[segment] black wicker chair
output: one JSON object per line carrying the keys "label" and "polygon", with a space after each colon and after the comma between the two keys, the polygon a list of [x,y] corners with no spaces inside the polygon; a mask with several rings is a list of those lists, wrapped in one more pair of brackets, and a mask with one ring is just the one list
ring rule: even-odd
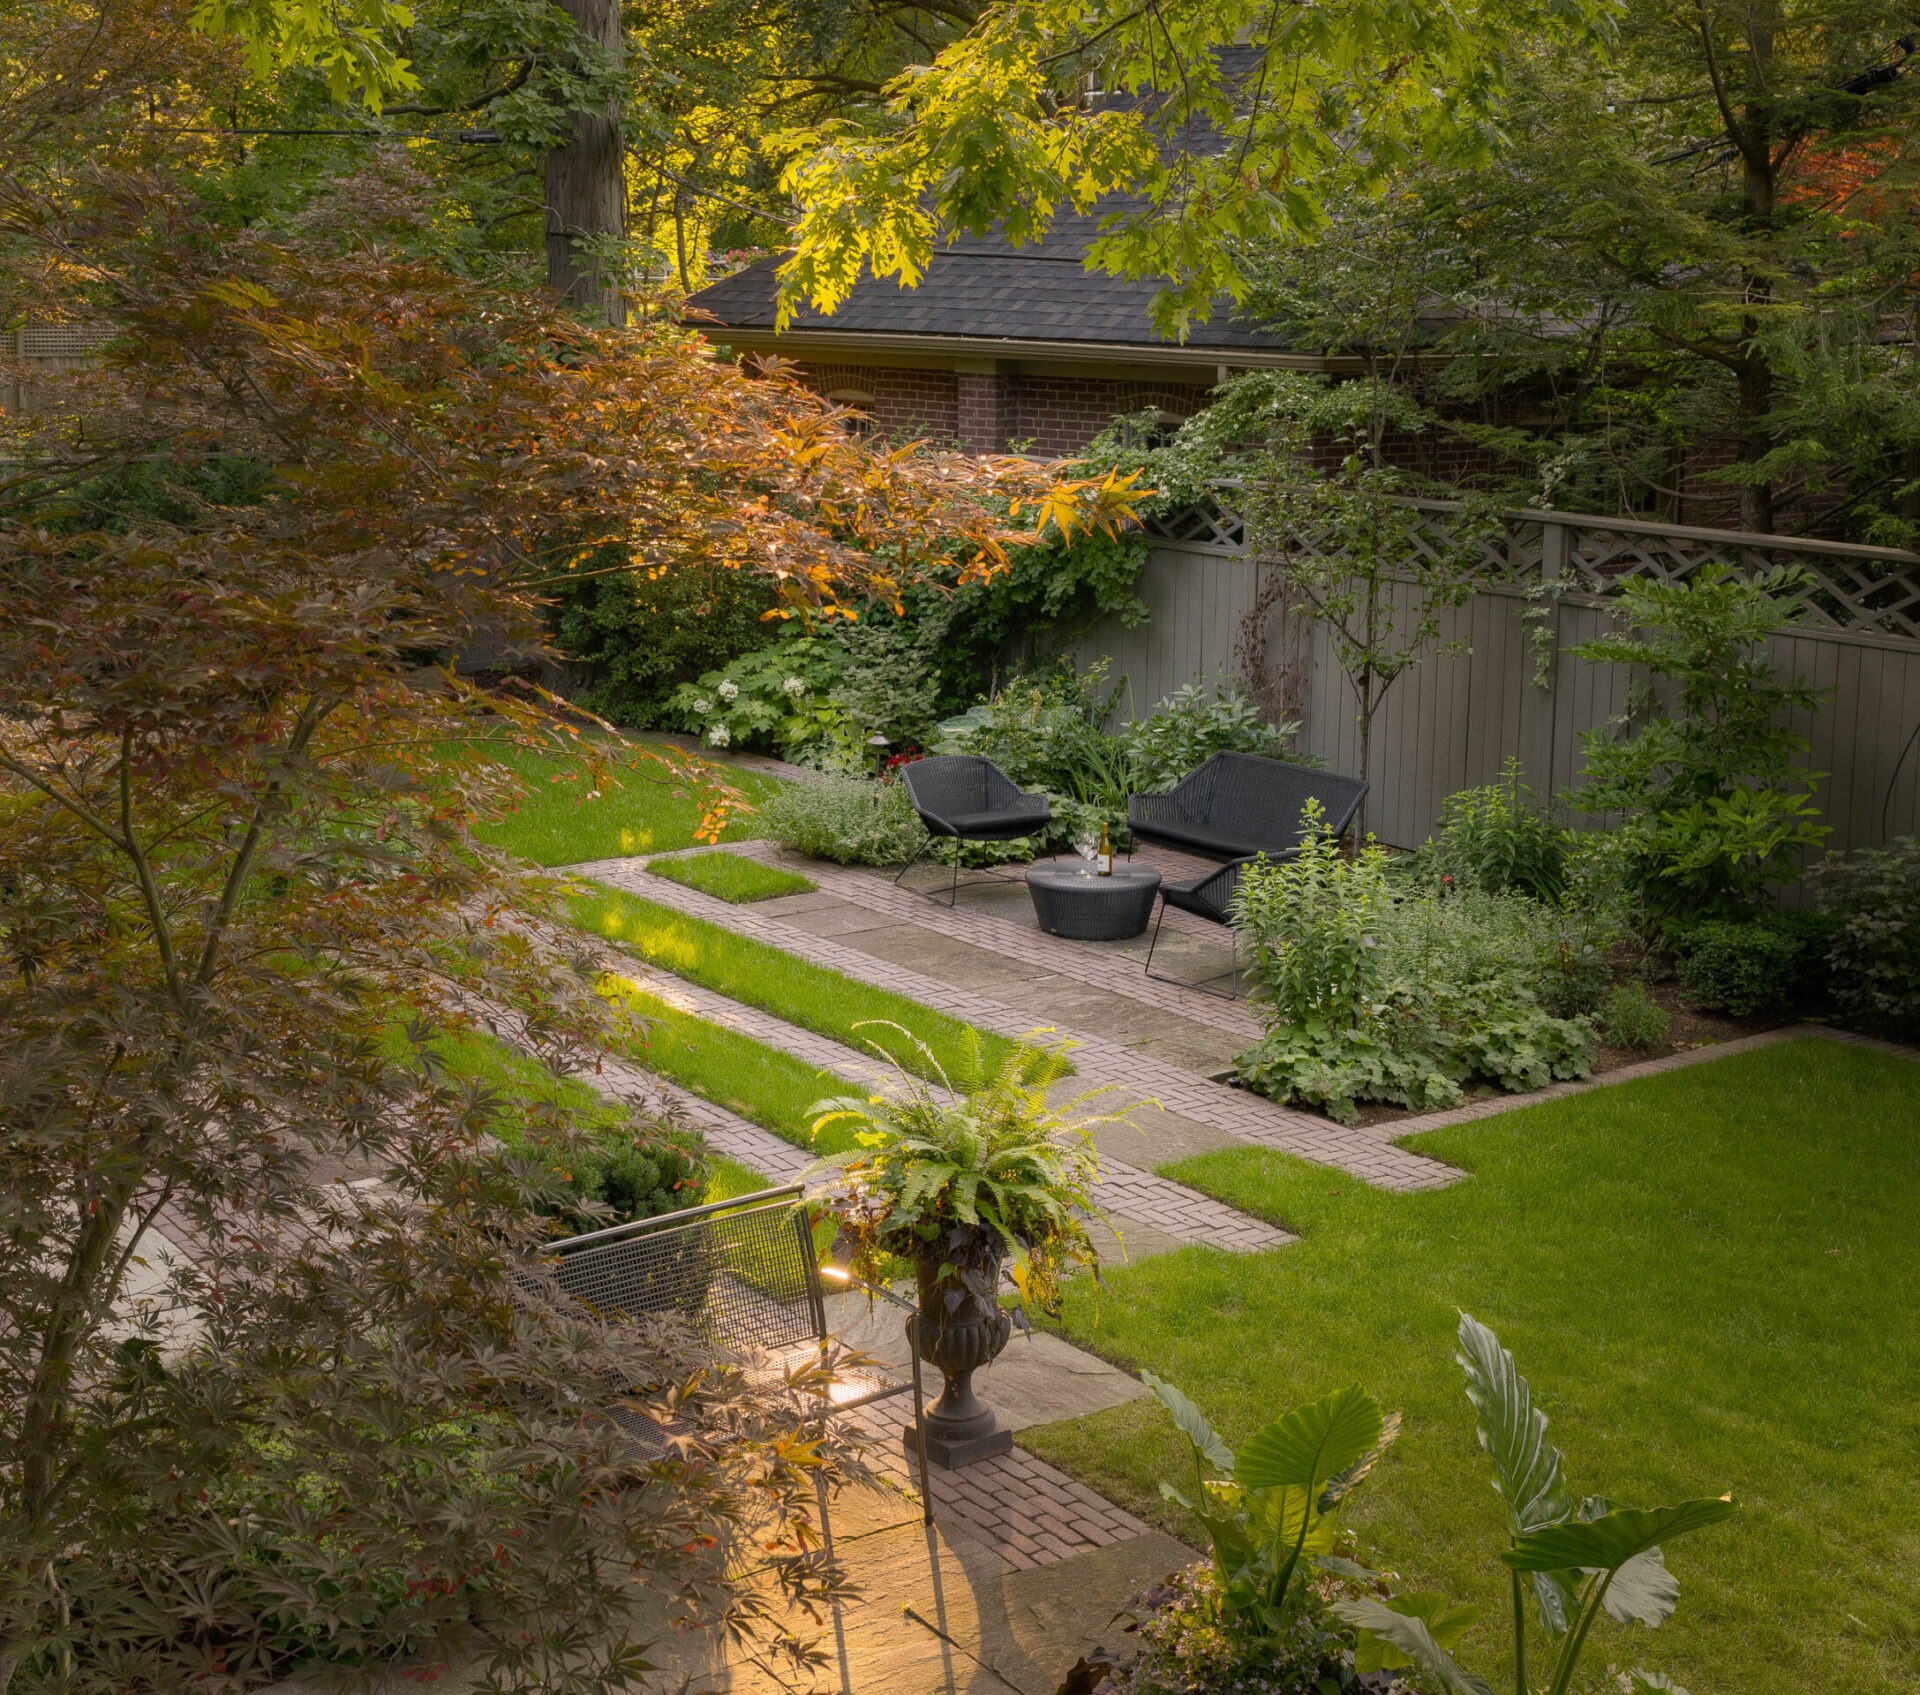
{"label": "black wicker chair", "polygon": [[[1044,794],[1024,793],[996,764],[981,756],[953,755],[924,758],[901,767],[901,776],[916,812],[928,830],[930,841],[945,839],[956,843],[949,905],[956,901],[960,866],[959,843],[967,841],[1004,841],[1039,834],[1051,824],[1050,802]],[[897,884],[918,861],[918,854],[895,876]]]}
{"label": "black wicker chair", "polygon": [[[1244,867],[1260,857],[1279,862],[1296,854],[1303,834],[1302,815],[1308,800],[1320,803],[1325,828],[1338,836],[1348,828],[1369,788],[1361,779],[1256,756],[1224,752],[1213,755],[1166,794],[1132,796],[1127,812],[1134,837],[1161,842],[1197,855],[1227,859],[1220,869],[1197,879],[1162,881],[1160,906],[1145,967],[1148,974],[1162,981],[1184,981],[1151,972],[1153,955],[1167,908],[1173,906],[1220,925],[1227,924]],[[1226,994],[1232,997],[1237,987],[1237,948]],[[1209,979],[1186,986],[1206,988]]]}
{"label": "black wicker chair", "polygon": [[[794,1184],[588,1233],[548,1245],[547,1280],[605,1320],[672,1314],[711,1346],[739,1351],[771,1378],[810,1355],[825,1359],[830,1346],[822,1283],[803,1186]],[[910,1381],[902,1383],[855,1356],[836,1365],[831,1395],[822,1398],[820,1417],[911,1392],[918,1443],[923,1516],[933,1522],[925,1459],[922,1374],[917,1334],[918,1309],[890,1291],[836,1274],[836,1288],[853,1287],[906,1310],[911,1358]],[[649,1450],[663,1451],[673,1431],[615,1398],[609,1414]]]}

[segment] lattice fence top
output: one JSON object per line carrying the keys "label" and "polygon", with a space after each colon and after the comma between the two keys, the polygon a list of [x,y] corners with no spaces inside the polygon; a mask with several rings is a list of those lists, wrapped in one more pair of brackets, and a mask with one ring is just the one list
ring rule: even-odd
{"label": "lattice fence top", "polygon": [[48,360],[85,359],[112,331],[97,322],[28,322],[14,333],[15,357]]}
{"label": "lattice fence top", "polygon": [[[1546,514],[1515,510],[1503,513],[1504,532],[1487,551],[1488,570],[1515,582],[1557,577],[1574,590],[1607,596],[1635,577],[1681,582],[1714,561],[1747,573],[1790,562],[1808,570],[1814,585],[1800,603],[1800,621],[1818,627],[1920,643],[1920,556],[1899,551],[1781,536],[1761,536],[1564,513]],[[1177,512],[1145,520],[1146,532],[1156,540],[1245,552],[1249,544],[1244,523],[1211,495]],[[1442,503],[1418,501],[1422,519],[1411,543],[1426,552],[1451,544],[1455,509]]]}

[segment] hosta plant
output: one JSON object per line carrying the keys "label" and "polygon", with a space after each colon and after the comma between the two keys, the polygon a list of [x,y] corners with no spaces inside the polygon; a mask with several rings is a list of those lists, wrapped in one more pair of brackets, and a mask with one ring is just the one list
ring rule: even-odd
{"label": "hosta plant", "polygon": [[[1672,1615],[1679,1586],[1663,1560],[1661,1544],[1731,1517],[1736,1508],[1731,1497],[1697,1499],[1651,1510],[1620,1506],[1602,1497],[1576,1498],[1563,1477],[1561,1453],[1546,1440],[1547,1418],[1532,1404],[1530,1388],[1492,1330],[1463,1313],[1458,1332],[1460,1360],[1496,1491],[1506,1504],[1510,1545],[1500,1556],[1509,1573],[1513,1613],[1514,1695],[1568,1695],[1598,1615],[1657,1627]],[[1370,1665],[1383,1669],[1416,1666],[1450,1695],[1495,1695],[1491,1685],[1460,1667],[1432,1623],[1444,1605],[1439,1597],[1424,1595],[1387,1602],[1358,1598],[1337,1603],[1334,1612],[1361,1632],[1362,1650]],[[1637,1695],[1676,1688],[1664,1675],[1636,1669],[1628,1676]],[[1530,1636],[1529,1618],[1537,1621],[1538,1650]]]}

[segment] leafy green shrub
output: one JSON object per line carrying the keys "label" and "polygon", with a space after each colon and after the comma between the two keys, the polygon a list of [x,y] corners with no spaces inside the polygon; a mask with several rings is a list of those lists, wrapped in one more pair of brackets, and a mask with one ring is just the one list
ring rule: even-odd
{"label": "leafy green shrub", "polygon": [[1723,1010],[1736,1017],[1775,1016],[1789,1009],[1808,989],[1819,972],[1828,928],[1816,914],[1780,913],[1749,923],[1711,920],[1673,933],[1670,940],[1681,987],[1701,1010]]}
{"label": "leafy green shrub", "polygon": [[1763,648],[1769,631],[1788,621],[1811,580],[1799,567],[1778,567],[1744,577],[1713,563],[1684,583],[1631,578],[1621,590],[1616,633],[1569,650],[1594,663],[1628,665],[1639,671],[1626,715],[1609,727],[1583,733],[1585,779],[1574,800],[1588,814],[1619,814],[1623,877],[1643,910],[1654,919],[1747,919],[1764,906],[1769,884],[1795,874],[1802,849],[1817,847],[1828,833],[1806,792],[1818,775],[1796,767],[1812,744],[1790,726],[1790,711],[1815,708],[1823,695],[1803,681],[1778,682]]}
{"label": "leafy green shrub", "polygon": [[1370,842],[1348,860],[1324,826],[1324,810],[1311,801],[1302,815],[1307,829],[1296,857],[1279,865],[1260,860],[1243,875],[1234,920],[1250,947],[1249,978],[1254,998],[1278,1024],[1305,1030],[1319,1026],[1337,1033],[1360,1027],[1381,982],[1378,952],[1382,922],[1393,905],[1385,851]]}
{"label": "leafy green shrub", "polygon": [[574,692],[583,705],[616,723],[636,728],[685,727],[669,703],[675,689],[704,673],[715,676],[741,656],[767,647],[770,632],[761,617],[776,600],[771,585],[755,574],[728,570],[669,570],[654,578],[622,568],[563,583],[552,618],[558,644],[586,674],[586,683]]}
{"label": "leafy green shrub", "polygon": [[829,697],[845,673],[847,658],[845,647],[828,637],[799,636],[781,640],[745,654],[675,690],[668,705],[670,722],[700,736],[710,747],[778,749],[792,756],[833,742],[843,716],[830,706]]}
{"label": "leafy green shrub", "polygon": [[[961,584],[938,603],[944,626],[941,648],[948,683],[961,701],[989,691],[1004,671],[1010,651],[1030,661],[1062,645],[1062,638],[1104,616],[1113,616],[1126,628],[1144,623],[1149,610],[1137,593],[1137,583],[1152,543],[1139,529],[1112,536],[1079,532],[1068,542],[1053,532],[1047,542],[1007,549],[1007,568],[986,579]],[[908,595],[909,612],[929,617],[918,596]]]}
{"label": "leafy green shrub", "polygon": [[654,858],[647,863],[648,874],[659,876],[735,904],[750,903],[786,895],[813,892],[819,886],[809,877],[733,853],[710,852]]}
{"label": "leafy green shrub", "polygon": [[1083,673],[1066,660],[1016,675],[990,698],[940,725],[929,752],[983,755],[992,760],[1022,787],[1123,808],[1134,778],[1124,740],[1103,730],[1120,690],[1106,684],[1107,661],[1103,660]]}
{"label": "leafy green shrub", "polygon": [[901,782],[824,776],[784,786],[760,811],[761,826],[768,837],[809,856],[843,864],[884,865],[900,863],[917,855],[929,840]]}
{"label": "leafy green shrub", "polygon": [[1594,1012],[1600,1004],[1612,979],[1605,953],[1612,934],[1604,918],[1550,906],[1518,894],[1490,894],[1469,888],[1438,895],[1426,890],[1395,905],[1382,927],[1383,970],[1389,978],[1451,986],[1450,994],[1501,981],[1518,983],[1552,1015],[1565,1019]]}
{"label": "leafy green shrub", "polygon": [[1286,864],[1254,864],[1243,878],[1234,922],[1249,948],[1253,998],[1270,1020],[1268,1034],[1237,1061],[1243,1083],[1278,1098],[1320,1105],[1337,1117],[1350,1118],[1369,1099],[1425,1110],[1455,1103],[1464,1083],[1479,1076],[1514,1091],[1588,1073],[1594,1056],[1594,1031],[1582,1014],[1598,1001],[1606,937],[1582,919],[1519,896],[1423,891],[1395,901],[1386,853],[1371,843],[1347,860],[1323,830],[1310,830],[1299,854]]}
{"label": "leafy green shrub", "polygon": [[1831,993],[1847,1019],[1864,1031],[1902,1040],[1920,1040],[1920,840],[1903,836],[1884,848],[1860,850],[1845,858],[1832,857],[1814,869],[1818,907],[1833,926],[1825,957]]}
{"label": "leafy green shrub", "polygon": [[1600,1015],[1600,1028],[1607,1041],[1617,1047],[1636,1050],[1653,1048],[1666,1041],[1671,1025],[1670,1016],[1653,998],[1643,983],[1631,981],[1616,986],[1609,994]]}
{"label": "leafy green shrub", "polygon": [[569,1227],[581,1231],[648,1218],[696,1204],[705,1166],[693,1140],[662,1133],[622,1146],[597,1146],[570,1161],[566,1174],[568,1186],[582,1202],[597,1202],[611,1209],[612,1217],[556,1208],[553,1214]]}
{"label": "leafy green shrub", "polygon": [[1385,1102],[1424,1112],[1458,1104],[1459,1084],[1423,1045],[1397,1043],[1389,1035],[1366,1028],[1332,1029],[1323,1024],[1298,1025],[1277,1025],[1235,1062],[1242,1084],[1275,1099],[1319,1107],[1343,1123],[1355,1119],[1361,1102]]}
{"label": "leafy green shrub", "polygon": [[1570,831],[1552,822],[1521,778],[1518,760],[1508,759],[1497,783],[1456,792],[1443,802],[1438,835],[1430,849],[1434,869],[1460,886],[1495,894],[1518,893],[1543,902],[1559,902],[1566,889]]}
{"label": "leafy green shrub", "polygon": [[1165,792],[1215,752],[1231,751],[1308,763],[1314,762],[1286,751],[1300,729],[1297,721],[1271,724],[1250,697],[1235,683],[1212,693],[1196,683],[1186,685],[1160,701],[1150,716],[1131,725],[1123,738],[1132,760],[1134,785],[1141,792]]}

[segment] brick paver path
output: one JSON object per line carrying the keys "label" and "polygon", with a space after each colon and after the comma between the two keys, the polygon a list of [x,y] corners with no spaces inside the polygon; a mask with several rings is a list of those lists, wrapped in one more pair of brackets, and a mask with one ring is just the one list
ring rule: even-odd
{"label": "brick paver path", "polygon": [[[1094,1035],[1070,1031],[1076,1041],[1075,1064],[1090,1086],[1112,1086],[1122,1097],[1146,1101],[1242,1141],[1267,1146],[1337,1168],[1385,1189],[1408,1191],[1446,1186],[1464,1175],[1455,1168],[1393,1145],[1392,1134],[1341,1125],[1282,1107],[1253,1093],[1220,1086],[1193,1072]],[[1017,1038],[1031,1031],[1031,1016],[997,1002],[983,992],[959,988],[661,878],[647,876],[640,858],[595,861],[570,868],[573,872],[634,893],[880,987],[887,988],[989,1030]]]}
{"label": "brick paver path", "polygon": [[[1240,1252],[1257,1252],[1291,1243],[1296,1237],[1174,1181],[1103,1155],[1096,1193],[1101,1208],[1121,1220],[1141,1224],[1182,1242]],[[635,961],[629,972],[643,989],[690,1013],[731,1028],[857,1084],[884,1076],[883,1062],[876,1056]],[[774,1177],[774,1169],[722,1145],[723,1137],[740,1146],[742,1129],[752,1131],[762,1147],[771,1140],[786,1150],[785,1165],[797,1157],[803,1171],[814,1157],[702,1100],[703,1111],[733,1124],[709,1130],[707,1120],[701,1122],[715,1146]],[[698,1099],[676,1089],[682,1100]]]}
{"label": "brick paver path", "polygon": [[[1009,1453],[952,1472],[930,1465],[929,1480],[936,1523],[957,1528],[993,1548],[1007,1565],[1021,1570],[1056,1563],[1079,1553],[1146,1535],[1148,1527],[1116,1505],[1018,1446]],[[911,1398],[898,1396],[863,1407],[848,1415],[873,1442],[866,1458],[873,1470],[917,1504],[919,1500],[917,1463],[904,1449],[901,1436],[911,1423]],[[937,1391],[937,1372],[928,1393]]]}

